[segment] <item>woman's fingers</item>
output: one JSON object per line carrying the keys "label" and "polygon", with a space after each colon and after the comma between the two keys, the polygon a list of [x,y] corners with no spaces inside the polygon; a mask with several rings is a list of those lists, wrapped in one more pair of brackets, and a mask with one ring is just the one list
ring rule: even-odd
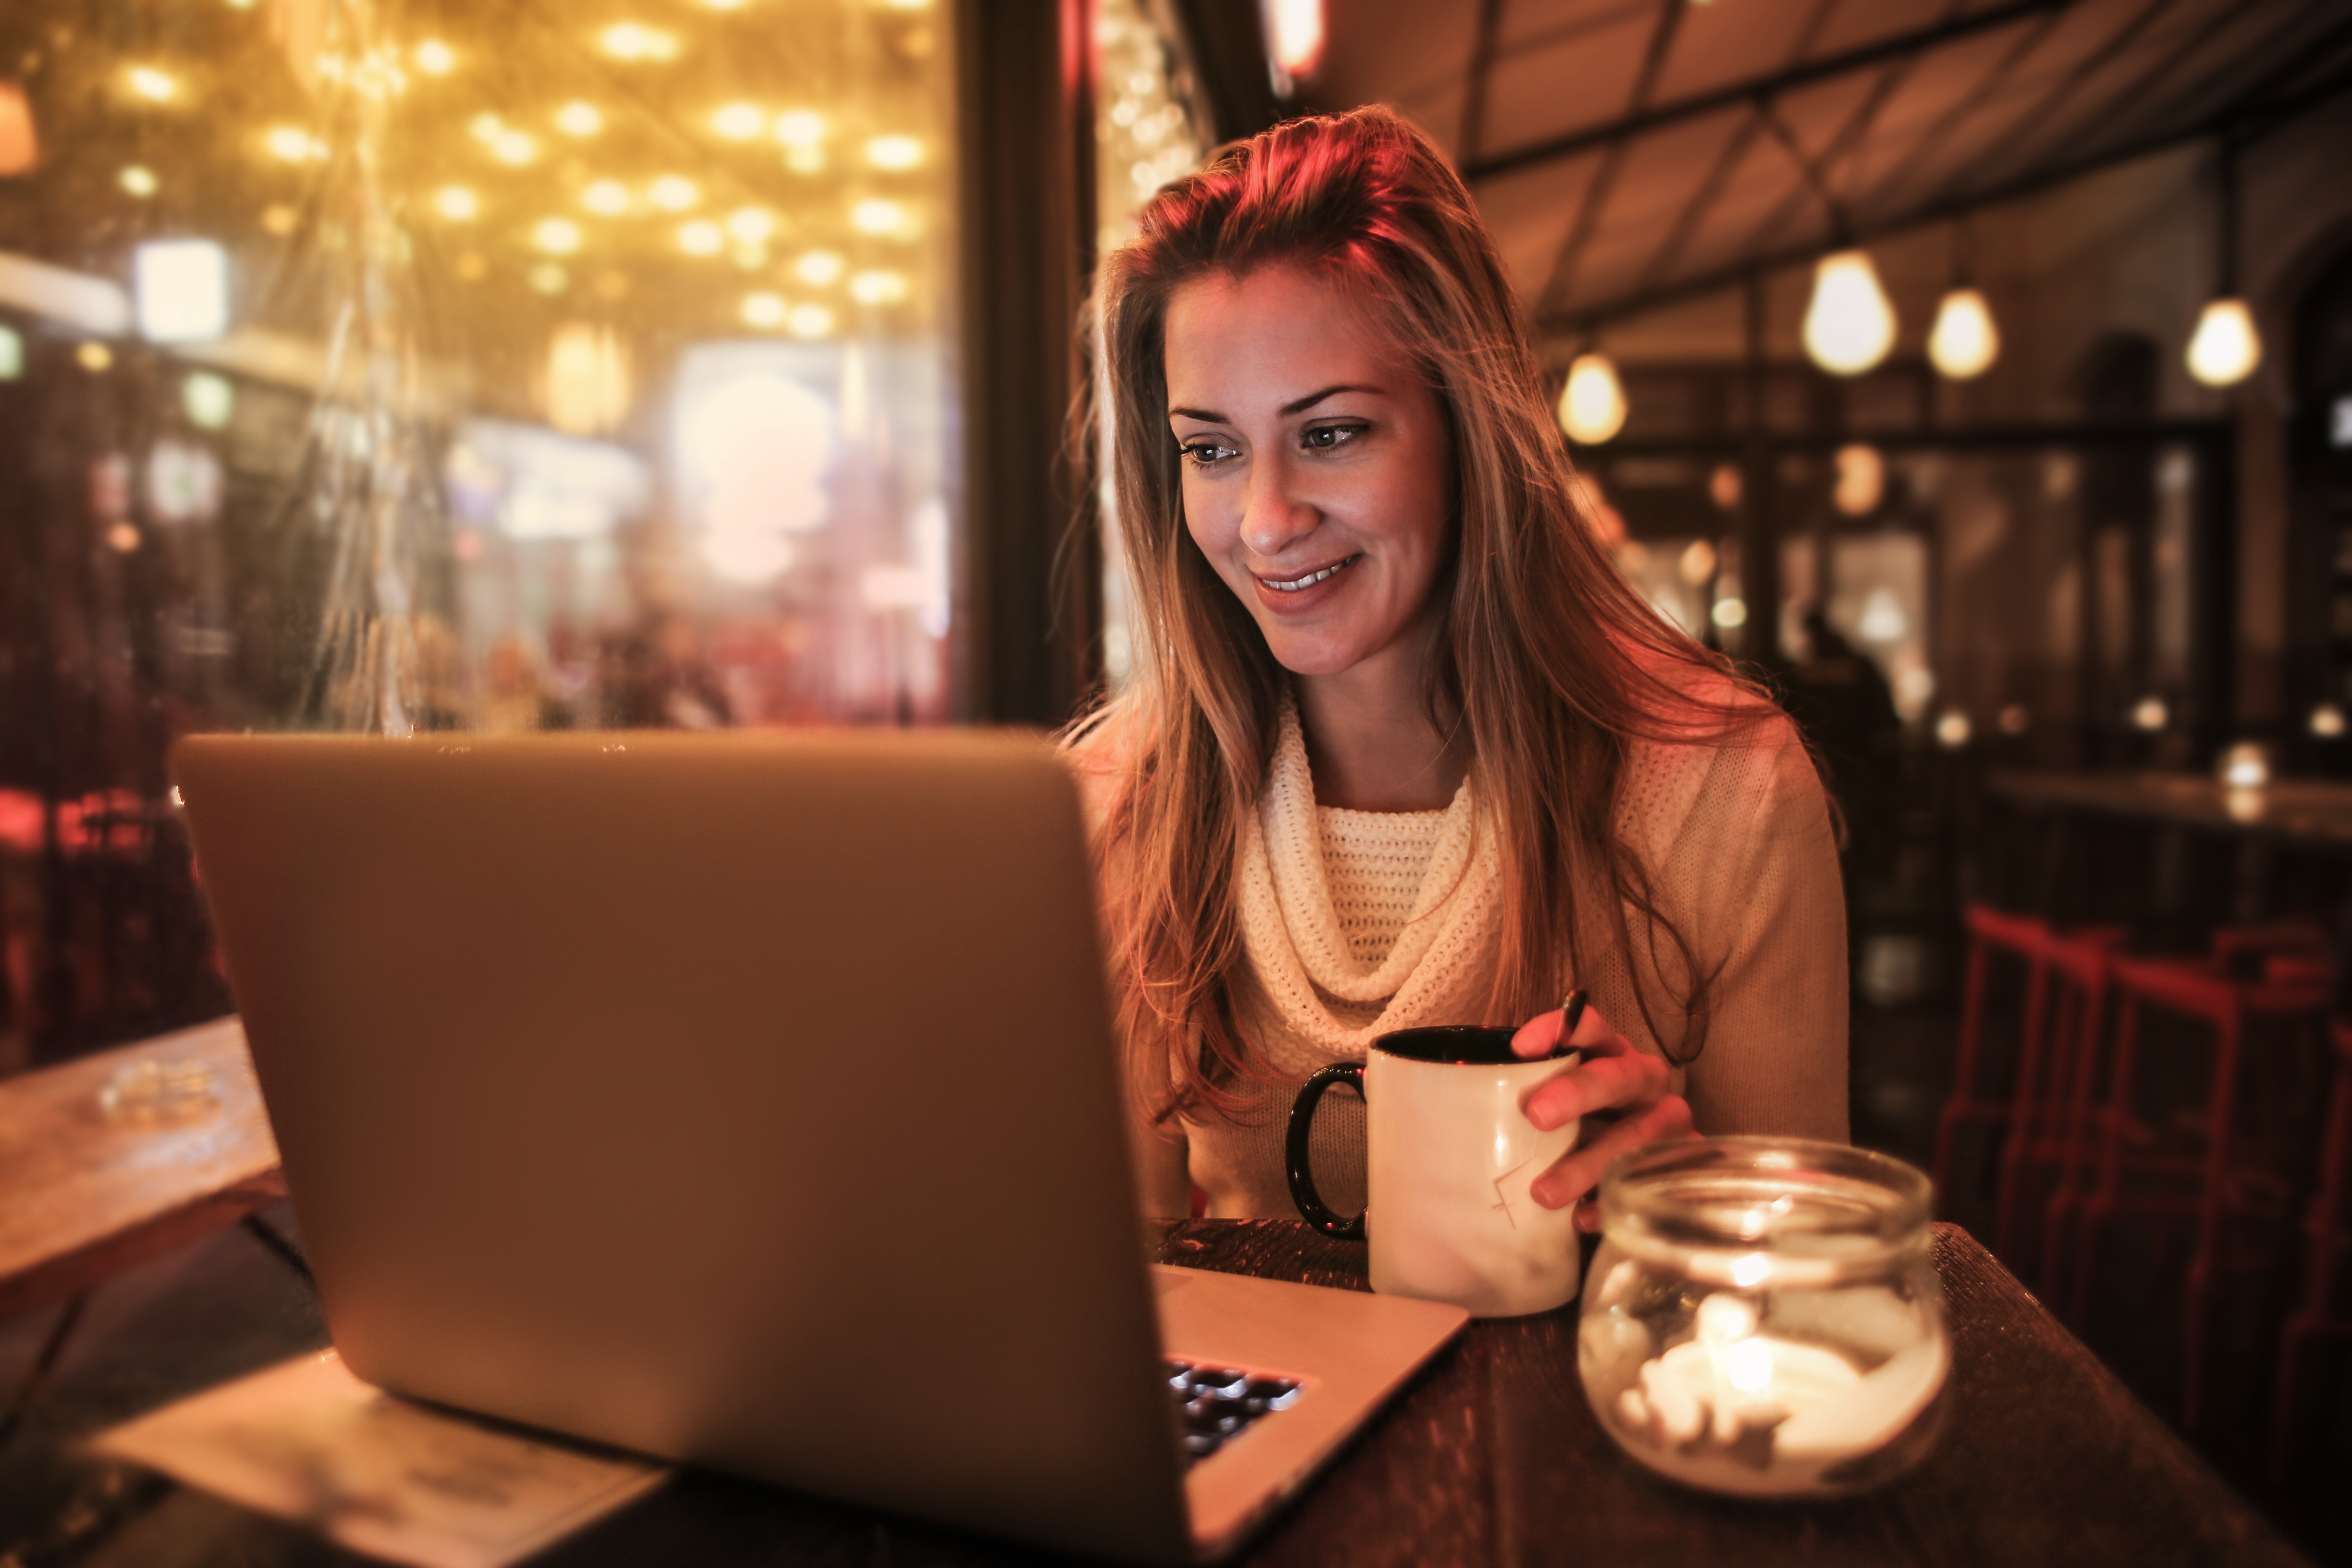
{"label": "woman's fingers", "polygon": [[1532,1125],[1548,1131],[1591,1112],[1615,1108],[1641,1108],[1666,1095],[1671,1080],[1667,1064],[1656,1058],[1628,1049],[1617,1053],[1593,1056],[1541,1085],[1528,1095],[1522,1108]]}
{"label": "woman's fingers", "polygon": [[1561,1208],[1580,1199],[1592,1190],[1610,1163],[1620,1155],[1654,1142],[1693,1135],[1689,1105],[1681,1096],[1666,1095],[1643,1110],[1627,1115],[1590,1142],[1566,1155],[1531,1184],[1531,1195],[1545,1207]]}
{"label": "woman's fingers", "polygon": [[[1587,1005],[1580,1009],[1577,1024],[1568,1037],[1567,1045],[1587,1054],[1615,1054],[1633,1049],[1630,1042],[1618,1033],[1597,1009]],[[1515,1055],[1529,1059],[1547,1056],[1560,1045],[1563,1022],[1570,1007],[1546,1010],[1517,1028],[1511,1042]]]}

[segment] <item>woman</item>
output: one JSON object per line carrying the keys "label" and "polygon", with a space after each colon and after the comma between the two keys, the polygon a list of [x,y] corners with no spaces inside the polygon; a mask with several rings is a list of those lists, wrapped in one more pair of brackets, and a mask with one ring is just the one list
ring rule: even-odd
{"label": "woman", "polygon": [[[1656,1138],[1749,1131],[1845,1137],[1844,918],[1832,828],[1816,773],[1787,719],[1638,598],[1592,540],[1495,249],[1443,154],[1390,110],[1278,125],[1162,192],[1143,212],[1139,240],[1106,260],[1101,301],[1121,536],[1135,591],[1136,655],[1129,687],[1070,738],[1097,843],[1121,1026],[1146,1131],[1139,1142],[1147,1208],[1181,1215],[1195,1184],[1215,1215],[1294,1215],[1282,1170],[1285,1112],[1298,1079],[1391,1029],[1427,1024],[1516,1023],[1523,1056],[1553,1048],[1571,985],[1593,998],[1570,1040],[1586,1057],[1527,1106],[1539,1127],[1594,1114],[1596,1133],[1537,1182],[1536,1196],[1554,1208],[1586,1198],[1611,1158]],[[1360,1120],[1318,1130],[1318,1182],[1335,1203],[1363,1186]]]}

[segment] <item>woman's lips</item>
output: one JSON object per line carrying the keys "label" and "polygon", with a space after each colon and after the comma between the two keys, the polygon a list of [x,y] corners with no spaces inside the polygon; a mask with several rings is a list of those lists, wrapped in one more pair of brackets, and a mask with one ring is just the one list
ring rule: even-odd
{"label": "woman's lips", "polygon": [[1270,608],[1283,612],[1297,612],[1321,601],[1336,591],[1335,584],[1344,572],[1362,559],[1360,553],[1288,577],[1277,578],[1253,574],[1259,590],[1259,598]]}

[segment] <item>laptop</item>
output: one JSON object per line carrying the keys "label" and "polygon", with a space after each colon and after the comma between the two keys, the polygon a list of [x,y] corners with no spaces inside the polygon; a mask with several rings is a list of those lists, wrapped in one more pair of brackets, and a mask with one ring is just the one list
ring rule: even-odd
{"label": "laptop", "polygon": [[1229,1552],[1465,1322],[1453,1306],[1151,1266],[1139,1214],[1087,851],[1072,781],[1034,737],[971,731],[572,734],[506,738],[191,737],[173,756],[205,890],[334,1342],[356,1374],[403,1394],[835,1499],[1059,1549],[1138,1563],[1182,1563]]}

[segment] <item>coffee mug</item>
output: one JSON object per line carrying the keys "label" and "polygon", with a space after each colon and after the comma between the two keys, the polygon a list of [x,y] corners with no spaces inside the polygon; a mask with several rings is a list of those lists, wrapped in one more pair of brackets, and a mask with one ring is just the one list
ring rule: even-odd
{"label": "coffee mug", "polygon": [[[1533,1200],[1531,1182],[1576,1145],[1578,1122],[1539,1131],[1524,1112],[1534,1089],[1575,1065],[1579,1054],[1564,1048],[1533,1060],[1514,1055],[1510,1028],[1441,1026],[1402,1030],[1374,1038],[1365,1064],[1334,1063],[1312,1074],[1294,1099],[1286,1138],[1289,1188],[1304,1218],[1329,1236],[1370,1240],[1370,1280],[1374,1291],[1452,1302],[1480,1317],[1507,1317],[1548,1310],[1574,1299],[1579,1286],[1580,1247],[1573,1206],[1548,1209]],[[1367,1209],[1353,1217],[1338,1215],[1321,1201],[1309,1170],[1309,1135],[1317,1105],[1328,1088],[1344,1081],[1356,1089],[1366,1104]]]}

